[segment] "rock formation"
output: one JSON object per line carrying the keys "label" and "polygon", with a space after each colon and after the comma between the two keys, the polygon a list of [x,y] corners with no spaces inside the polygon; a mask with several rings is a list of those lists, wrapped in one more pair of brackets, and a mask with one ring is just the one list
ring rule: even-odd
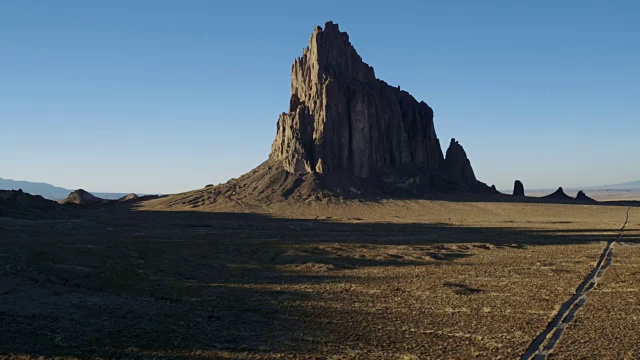
{"label": "rock formation", "polygon": [[591,198],[584,193],[585,192],[581,190],[577,193],[576,198],[576,200],[583,202],[597,202],[595,199]]}
{"label": "rock formation", "polygon": [[60,204],[64,204],[71,203],[83,205],[88,204],[105,201],[102,199],[97,197],[82,189],[78,189],[69,194],[65,199],[59,201]]}
{"label": "rock formation", "polygon": [[574,199],[567,195],[564,191],[562,187],[560,187],[553,193],[548,195],[543,197],[543,198],[547,199],[564,200],[574,200]]}
{"label": "rock formation", "polygon": [[[280,163],[287,172],[300,175],[312,173],[324,175],[337,173],[349,175],[362,179],[384,178],[393,180],[393,184],[386,184],[393,189],[402,188],[413,189],[426,187],[479,192],[492,192],[489,187],[477,181],[469,160],[462,146],[453,138],[444,158],[434,126],[434,111],[424,102],[418,101],[411,95],[376,78],[373,68],[364,62],[351,44],[347,34],[340,31],[337,24],[326,22],[324,29],[317,26],[311,36],[309,45],[295,61],[292,67],[291,93],[289,111],[280,115],[277,126],[277,134],[271,148],[270,161]],[[397,169],[403,169],[399,178]]]}
{"label": "rock formation", "polygon": [[475,175],[470,162],[462,146],[454,139],[452,139],[446,153],[444,164],[444,169],[447,174],[460,183],[471,186],[477,182]]}
{"label": "rock formation", "polygon": [[16,217],[21,218],[28,218],[32,216],[37,216],[41,217],[44,213],[50,213],[57,210],[57,205],[54,201],[48,200],[38,195],[33,195],[26,193],[21,190],[0,190],[0,216]]}
{"label": "rock formation", "polygon": [[513,194],[515,196],[525,196],[524,188],[523,184],[520,180],[516,180],[514,183],[514,187]]}
{"label": "rock formation", "polygon": [[139,199],[139,198],[135,193],[131,193],[129,194],[124,196],[118,199],[118,201],[124,202],[131,201]]}
{"label": "rock formation", "polygon": [[156,203],[166,207],[184,207],[193,208],[211,206],[233,209],[239,204],[273,203],[290,200],[301,201],[341,201],[345,198],[376,199],[387,196],[427,197],[445,192],[499,193],[496,189],[478,181],[465,150],[454,138],[451,142],[445,158],[434,127],[434,112],[425,102],[416,100],[413,96],[376,78],[374,70],[362,60],[350,42],[347,34],[339,30],[338,25],[328,21],[324,27],[315,27],[308,46],[294,62],[291,71],[291,91],[288,111],[279,116],[276,134],[268,160],[249,172],[226,183],[167,197]]}

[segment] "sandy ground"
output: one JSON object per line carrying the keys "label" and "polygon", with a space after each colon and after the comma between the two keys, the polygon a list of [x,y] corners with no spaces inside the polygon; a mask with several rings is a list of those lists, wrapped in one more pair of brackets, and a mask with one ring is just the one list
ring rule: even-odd
{"label": "sandy ground", "polygon": [[640,211],[636,211],[631,214],[629,226],[620,242],[614,245],[614,262],[604,275],[602,280],[589,296],[587,302],[582,311],[578,313],[574,321],[568,329],[553,355],[559,359],[591,358],[604,359],[636,359],[640,358],[640,285],[640,247],[638,243],[632,240],[640,235]]}
{"label": "sandy ground", "polygon": [[[309,204],[198,211],[161,209],[152,201],[134,209],[91,210],[78,219],[38,221],[0,218],[0,348],[3,357],[24,358],[48,357],[71,358],[417,358],[519,358],[589,273],[609,239],[616,236],[627,207],[501,203],[389,200],[373,203],[347,201],[331,204]],[[603,358],[594,350],[584,350],[586,343],[599,350],[598,340],[616,351],[605,352],[613,358],[637,354],[637,338],[626,336],[637,323],[637,286],[639,278],[637,241],[640,232],[630,229],[624,244],[615,247],[616,260],[560,342],[553,356]],[[639,218],[631,221],[637,230]]]}

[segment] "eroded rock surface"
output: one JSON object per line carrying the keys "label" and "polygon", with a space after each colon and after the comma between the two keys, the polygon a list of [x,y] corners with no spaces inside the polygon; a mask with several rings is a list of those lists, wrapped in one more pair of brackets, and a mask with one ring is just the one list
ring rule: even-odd
{"label": "eroded rock surface", "polygon": [[364,62],[351,44],[347,34],[339,30],[338,25],[328,21],[324,28],[316,27],[311,37],[309,45],[295,61],[292,68],[290,111],[282,114],[278,120],[277,135],[272,147],[270,159],[282,161],[284,168],[291,173],[304,173],[315,172],[323,174],[339,171],[343,171],[362,178],[368,178],[375,169],[412,163],[418,164],[425,169],[437,169],[441,167],[444,159],[433,123],[433,111],[425,102],[419,102],[411,95],[376,78],[373,68]]}
{"label": "eroded rock surface", "polygon": [[[347,34],[340,31],[337,24],[328,21],[323,28],[317,26],[311,36],[308,46],[292,66],[291,94],[288,112],[281,114],[277,126],[277,132],[268,161],[280,164],[289,173],[299,176],[311,174],[340,178],[340,188],[361,181],[347,178],[351,176],[365,180],[368,186],[386,192],[400,192],[414,194],[424,194],[430,191],[463,191],[497,193],[485,184],[478,181],[465,151],[458,142],[452,139],[445,159],[434,126],[434,112],[425,102],[417,100],[407,92],[376,78],[374,69],[363,61],[350,42]],[[336,183],[335,179],[326,182]]]}

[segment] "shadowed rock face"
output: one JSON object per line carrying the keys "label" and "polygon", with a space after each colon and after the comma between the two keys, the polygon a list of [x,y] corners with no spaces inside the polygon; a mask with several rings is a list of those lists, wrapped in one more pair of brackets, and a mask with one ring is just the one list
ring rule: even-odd
{"label": "shadowed rock face", "polygon": [[[298,177],[310,174],[339,178],[341,186],[365,180],[366,186],[385,192],[401,191],[411,194],[422,194],[432,191],[464,191],[486,193],[498,193],[477,180],[463,147],[453,138],[444,158],[434,126],[434,112],[426,103],[417,101],[413,96],[376,78],[374,70],[362,60],[350,42],[347,34],[339,30],[338,25],[328,22],[324,28],[316,27],[302,56],[295,60],[291,72],[291,96],[288,112],[281,114],[277,126],[277,134],[272,146],[269,162],[280,164],[285,171]],[[349,175],[358,179],[348,179]],[[335,183],[334,179],[327,183]]]}
{"label": "shadowed rock face", "polygon": [[559,187],[558,190],[557,190],[553,193],[543,197],[543,198],[561,200],[573,200],[573,198],[572,198],[565,193],[562,187]]}
{"label": "shadowed rock face", "polygon": [[597,202],[595,199],[591,198],[584,193],[585,192],[581,190],[577,193],[576,198],[576,200],[584,202]]}
{"label": "shadowed rock face", "polygon": [[[270,159],[280,161],[288,172],[297,174],[315,172],[323,174],[343,171],[361,178],[368,178],[376,169],[411,164],[415,164],[426,170],[442,168],[444,160],[440,144],[434,129],[432,109],[425,102],[419,102],[408,93],[377,79],[372,67],[364,63],[349,41],[349,36],[339,30],[338,25],[328,21],[324,28],[316,27],[306,48],[300,58],[296,59],[292,67],[291,96],[289,112],[281,115],[278,121],[276,138],[272,146]],[[474,172],[465,166],[464,174],[470,178]]]}
{"label": "shadowed rock face", "polygon": [[523,184],[520,180],[516,180],[514,184],[514,188],[513,193],[514,196],[525,196],[524,188]]}
{"label": "shadowed rock face", "polygon": [[[50,210],[55,209],[56,203],[50,200],[48,200],[38,195],[32,195],[24,192],[21,190],[0,190],[0,207],[11,209],[30,210]],[[2,214],[1,210],[0,214]]]}
{"label": "shadowed rock face", "polygon": [[464,149],[455,139],[452,139],[446,153],[446,157],[444,163],[444,168],[447,174],[448,174],[454,179],[464,184],[473,184],[477,182],[473,169]]}

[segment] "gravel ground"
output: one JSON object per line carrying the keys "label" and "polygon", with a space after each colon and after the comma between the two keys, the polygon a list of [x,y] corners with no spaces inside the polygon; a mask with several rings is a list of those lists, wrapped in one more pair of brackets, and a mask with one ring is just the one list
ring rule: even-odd
{"label": "gravel ground", "polygon": [[[6,358],[289,358],[487,358],[518,358],[591,270],[610,236],[615,236],[626,211],[626,207],[424,201],[383,201],[375,203],[348,202],[321,206],[273,207],[260,213],[171,210],[153,208],[88,210],[86,216],[71,220],[28,221],[0,218],[0,325],[0,354]],[[616,247],[616,261],[626,259],[627,267],[614,263],[604,279],[615,276],[619,289],[632,289],[638,282],[636,247]],[[624,337],[636,323],[628,314],[626,326],[610,323],[611,336]],[[621,316],[628,304],[618,290],[620,305],[609,301],[602,304]],[[598,304],[595,294],[580,314],[599,312],[588,307]],[[591,331],[576,336],[584,342],[598,341]],[[571,329],[558,347],[573,344]],[[637,351],[637,340],[619,351]],[[631,244],[638,234],[625,238]]]}

